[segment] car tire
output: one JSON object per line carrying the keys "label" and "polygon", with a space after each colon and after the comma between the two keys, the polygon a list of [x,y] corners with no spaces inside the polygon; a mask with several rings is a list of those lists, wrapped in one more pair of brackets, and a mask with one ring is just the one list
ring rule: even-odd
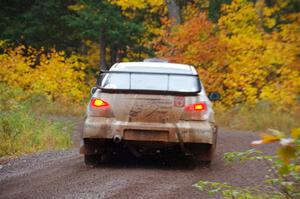
{"label": "car tire", "polygon": [[210,145],[210,149],[207,152],[208,159],[207,161],[210,166],[211,161],[214,159],[216,153],[217,141],[217,136],[218,130],[217,126],[214,126],[213,142],[211,146]]}
{"label": "car tire", "polygon": [[193,144],[190,150],[192,154],[196,160],[204,162],[209,162],[213,159],[214,151],[215,151],[214,148],[215,148],[214,145],[210,144]]}
{"label": "car tire", "polygon": [[199,162],[203,163],[205,165],[210,166],[211,163],[214,157],[216,152],[217,138],[217,131],[215,131],[213,139],[213,143],[211,144],[193,143],[188,146],[189,150],[193,156],[196,161]]}
{"label": "car tire", "polygon": [[100,155],[98,154],[90,154],[92,155],[88,154],[90,155],[84,155],[84,161],[87,166],[97,166],[95,165],[99,164]]}

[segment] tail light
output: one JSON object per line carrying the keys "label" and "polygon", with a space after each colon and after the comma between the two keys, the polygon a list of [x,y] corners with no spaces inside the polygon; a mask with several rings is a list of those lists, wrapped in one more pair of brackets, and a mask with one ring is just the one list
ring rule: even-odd
{"label": "tail light", "polygon": [[100,99],[96,98],[92,98],[91,102],[91,106],[97,108],[106,107],[110,106],[108,105],[110,104]]}
{"label": "tail light", "polygon": [[206,114],[207,112],[207,106],[205,102],[196,102],[198,103],[187,105],[184,108],[184,110],[181,119],[184,120],[206,120],[207,118]]}
{"label": "tail light", "polygon": [[97,98],[92,98],[90,102],[90,108],[88,110],[88,115],[92,116],[101,117],[112,117],[112,113],[111,108],[109,103],[101,99]]}
{"label": "tail light", "polygon": [[196,103],[191,105],[186,106],[185,109],[187,111],[197,111],[195,112],[205,111],[206,109],[206,104],[203,102],[198,102],[200,103]]}

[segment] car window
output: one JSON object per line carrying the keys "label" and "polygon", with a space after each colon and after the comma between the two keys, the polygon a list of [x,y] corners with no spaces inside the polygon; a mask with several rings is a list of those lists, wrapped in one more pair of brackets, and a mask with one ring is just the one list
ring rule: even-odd
{"label": "car window", "polygon": [[126,73],[119,73],[121,74],[116,73],[114,74],[106,74],[103,79],[102,82],[102,87],[108,89],[128,89],[130,88],[130,84],[129,80],[130,78],[130,74]]}
{"label": "car window", "polygon": [[138,90],[146,90],[163,91],[186,92],[196,92],[200,91],[200,84],[199,80],[197,76],[186,75],[166,74],[155,74],[147,73],[143,74],[137,73],[110,73],[105,75],[102,81],[101,87],[105,89],[115,89]]}
{"label": "car window", "polygon": [[187,92],[191,92],[198,91],[199,89],[199,81],[198,77],[194,76],[188,76],[170,75],[170,79],[169,90],[174,91]]}
{"label": "car window", "polygon": [[132,74],[131,81],[131,88],[129,89],[142,90],[168,90],[168,75],[157,75],[139,74]]}

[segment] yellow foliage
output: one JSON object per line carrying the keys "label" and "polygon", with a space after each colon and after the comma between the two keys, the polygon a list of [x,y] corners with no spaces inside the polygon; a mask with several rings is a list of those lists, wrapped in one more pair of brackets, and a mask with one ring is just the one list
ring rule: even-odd
{"label": "yellow foliage", "polygon": [[[232,0],[231,4],[225,4],[221,7],[222,12],[217,24],[214,24],[208,20],[205,13],[197,13],[192,4],[188,4],[184,13],[192,12],[192,16],[182,24],[173,28],[171,32],[167,31],[162,36],[157,49],[157,55],[168,58],[172,61],[183,63],[191,64],[196,66],[203,81],[206,86],[207,91],[220,91],[222,95],[222,104],[226,107],[231,107],[237,104],[246,104],[250,108],[256,105],[261,101],[267,101],[277,109],[289,110],[297,104],[297,97],[300,93],[300,61],[299,57],[300,47],[300,13],[291,14],[280,17],[286,22],[282,24],[277,24],[277,20],[274,16],[279,17],[274,14],[284,8],[287,4],[282,2],[273,7],[262,7],[263,11],[263,19],[259,18],[256,5],[252,2],[247,0]],[[261,22],[263,22],[263,26],[270,29],[276,24],[276,29],[272,30],[268,32],[261,28]]]}
{"label": "yellow foliage", "polygon": [[276,142],[280,140],[280,138],[276,136],[267,134],[263,134],[262,133],[261,138],[264,144],[271,143],[272,142]]}
{"label": "yellow foliage", "polygon": [[[163,16],[166,15],[167,11],[165,0],[109,0],[110,3],[120,6],[121,9],[124,15],[130,18],[135,16],[139,13],[135,11],[144,9],[145,10],[149,13],[151,14],[155,14],[159,13]],[[147,32],[161,37],[162,33],[161,27],[158,26],[157,22],[150,17],[146,17],[144,22],[143,24],[144,26],[147,30]],[[141,43],[145,43],[146,47],[147,46],[152,44],[149,44],[149,41],[143,41],[147,39],[145,38],[141,38]]]}
{"label": "yellow foliage", "polygon": [[99,68],[100,58],[100,48],[99,44],[93,42],[89,40],[88,39],[85,43],[88,49],[87,48],[87,53],[85,57],[86,61],[87,61],[88,65],[94,68]]}
{"label": "yellow foliage", "polygon": [[[118,5],[121,9],[124,15],[130,18],[135,16],[139,13],[134,11],[138,10],[145,10],[149,13],[154,14],[159,12],[160,13],[165,13],[166,11],[166,9],[165,0],[110,0],[108,1],[112,4]],[[152,22],[151,19],[149,21],[148,20],[150,27]]]}
{"label": "yellow foliage", "polygon": [[78,11],[82,10],[86,8],[86,5],[82,4],[76,4],[68,6],[68,9],[72,11]]}
{"label": "yellow foliage", "polygon": [[[284,164],[288,165],[292,159],[296,159],[296,164],[297,164],[297,158],[299,158],[299,142],[300,128],[294,128],[296,129],[292,129],[290,133],[291,137],[285,138],[284,133],[276,130],[271,130],[269,134],[262,134],[261,136],[261,140],[253,141],[251,145],[269,144],[268,143],[280,142],[280,146],[281,145],[277,151],[278,156],[282,159]],[[293,169],[298,170],[299,166],[295,167],[294,166],[296,166],[295,164],[291,165],[294,167]],[[283,167],[280,169],[284,169]]]}
{"label": "yellow foliage", "polygon": [[[220,38],[227,46],[227,50],[226,54],[229,72],[224,82],[226,88],[224,104],[231,105],[235,102],[245,102],[250,105],[255,104],[259,101],[264,100],[271,102],[278,107],[290,109],[288,108],[295,104],[297,96],[300,91],[300,75],[295,66],[299,64],[298,52],[300,51],[299,28],[299,13],[287,17],[292,18],[291,23],[285,24],[280,26],[281,31],[269,33],[264,32],[257,28],[258,20],[258,16],[256,13],[254,4],[245,0],[233,0],[230,5],[224,5],[222,9],[223,15],[218,22],[220,33]],[[270,17],[276,8],[266,8],[264,22],[266,26],[270,27],[274,25],[274,19]]]}
{"label": "yellow foliage", "polygon": [[[181,13],[183,22],[184,21],[186,21],[198,16],[199,12],[199,8],[193,3],[188,3],[184,8],[183,6]],[[202,8],[206,3],[208,7],[209,2],[208,1],[206,2],[201,2],[202,4],[201,3]]]}
{"label": "yellow foliage", "polygon": [[152,13],[158,10],[159,8],[160,7],[164,5],[164,0],[108,0],[113,4],[115,4],[121,7],[122,10],[132,9],[136,10],[137,9],[143,9],[151,7],[150,8]]}
{"label": "yellow foliage", "polygon": [[84,70],[86,66],[80,60],[80,56],[74,55],[66,58],[64,51],[56,51],[55,49],[51,49],[47,54],[43,49],[39,50],[29,47],[27,48],[22,45],[12,49],[13,48],[6,49],[4,53],[0,55],[0,82],[3,82],[13,87],[18,87],[30,92],[43,93],[53,99],[65,100],[71,100],[74,102],[82,101],[88,90],[84,80],[85,76]]}
{"label": "yellow foliage", "polygon": [[295,139],[298,139],[296,138],[300,137],[300,128],[295,128],[291,130],[291,137]]}

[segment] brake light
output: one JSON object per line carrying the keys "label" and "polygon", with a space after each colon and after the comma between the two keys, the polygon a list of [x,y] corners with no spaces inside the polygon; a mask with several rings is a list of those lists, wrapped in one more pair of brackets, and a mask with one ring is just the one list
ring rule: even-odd
{"label": "brake light", "polygon": [[108,107],[109,105],[110,104],[102,100],[97,98],[93,98],[91,101],[91,106],[94,107],[99,108],[104,107]]}
{"label": "brake light", "polygon": [[204,103],[196,103],[198,104],[194,104],[194,110],[197,111],[201,111],[206,109],[206,104]]}
{"label": "brake light", "polygon": [[198,102],[200,103],[196,103],[191,105],[186,106],[185,109],[188,111],[202,111],[206,110],[206,104],[203,102]]}
{"label": "brake light", "polygon": [[186,105],[182,114],[181,119],[184,120],[196,120],[194,121],[201,120],[207,120],[207,106],[205,102],[198,102],[193,104],[187,105]]}

